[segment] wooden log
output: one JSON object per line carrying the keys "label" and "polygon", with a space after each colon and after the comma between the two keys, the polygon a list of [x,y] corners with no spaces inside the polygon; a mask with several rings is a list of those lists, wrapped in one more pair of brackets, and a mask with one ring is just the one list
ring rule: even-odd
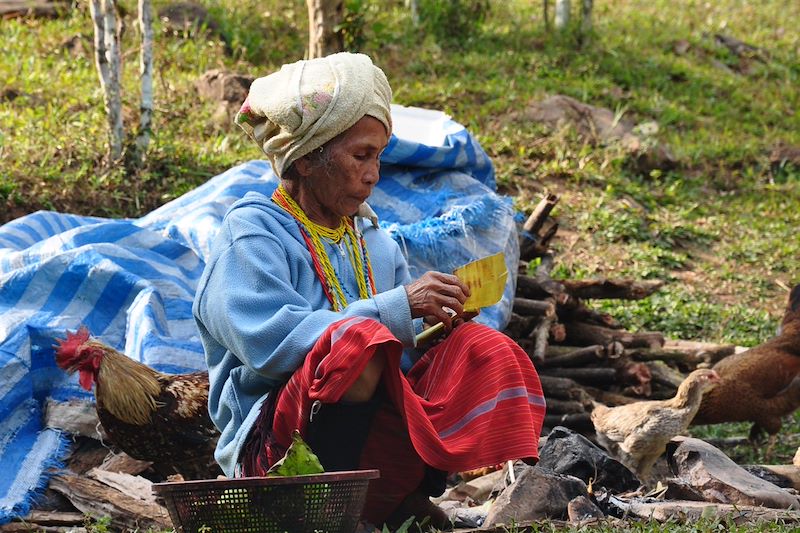
{"label": "wooden log", "polygon": [[671,339],[665,341],[663,348],[666,350],[673,350],[694,353],[696,357],[706,364],[711,365],[728,356],[736,353],[736,346],[732,344],[720,344],[694,341],[676,340]]}
{"label": "wooden log", "polygon": [[632,394],[638,397],[649,397],[652,392],[651,382],[652,376],[649,368],[645,363],[632,361],[624,359],[614,365],[617,371],[617,382],[622,385],[627,385],[624,389],[628,394]]}
{"label": "wooden log", "polygon": [[564,325],[558,322],[553,322],[550,327],[550,339],[554,342],[559,343],[563,342],[566,338],[566,329]]}
{"label": "wooden log", "polygon": [[652,380],[655,382],[665,386],[674,388],[676,390],[684,380],[685,376],[677,370],[672,368],[662,361],[650,361],[645,363],[649,369],[652,376]]}
{"label": "wooden log", "polygon": [[540,375],[540,380],[544,394],[548,401],[551,399],[574,400],[583,401],[586,397],[586,393],[576,381],[571,379],[556,376]]}
{"label": "wooden log", "polygon": [[558,414],[546,414],[544,419],[543,426],[549,428],[553,428],[557,426],[563,426],[578,432],[587,431],[593,431],[594,427],[590,418],[590,413],[582,413]]}
{"label": "wooden log", "polygon": [[557,314],[560,320],[564,322],[581,322],[608,328],[620,330],[624,328],[621,323],[609,314],[597,311],[586,306],[581,300],[575,299],[567,299],[565,303],[557,307]]}
{"label": "wooden log", "polygon": [[534,329],[530,335],[534,343],[533,353],[531,355],[535,364],[544,361],[546,349],[548,345],[548,341],[550,333],[550,329],[555,320],[555,316],[545,316],[541,322]]}
{"label": "wooden log", "polygon": [[512,312],[508,325],[506,327],[506,334],[512,338],[517,339],[526,338],[533,330],[537,322],[537,318],[535,317],[522,315]]}
{"label": "wooden log", "polygon": [[727,504],[679,500],[652,502],[648,502],[640,500],[625,500],[612,496],[610,502],[624,512],[646,520],[655,520],[661,522],[694,523],[703,518],[709,520],[717,520],[723,523],[729,520],[738,525],[762,523],[800,523],[800,511],[776,509],[737,504]]}
{"label": "wooden log", "polygon": [[608,345],[614,342],[619,342],[626,348],[638,347],[659,348],[665,343],[663,334],[656,332],[646,332],[634,333],[623,330],[617,330],[580,322],[565,322],[567,335],[565,341],[569,344],[581,346],[598,344]]}
{"label": "wooden log", "polygon": [[[29,527],[24,531],[40,531],[39,527],[48,526],[75,526],[82,525],[86,522],[86,517],[83,513],[39,510],[32,510],[29,514],[20,520]],[[5,532],[10,530],[7,525],[3,525],[0,529]],[[34,524],[38,526],[35,528],[30,527]]]}
{"label": "wooden log", "polygon": [[623,405],[640,401],[641,399],[617,393],[594,387],[584,385],[583,388],[594,400],[608,406],[612,406]]}
{"label": "wooden log", "polygon": [[750,465],[743,467],[750,472],[753,473],[753,468],[757,468],[765,470],[785,480],[783,483],[777,483],[774,481],[770,481],[779,486],[788,486],[796,490],[800,491],[800,467],[793,465]]}
{"label": "wooden log", "polygon": [[555,306],[552,301],[544,300],[535,300],[519,297],[515,297],[513,301],[513,306],[512,311],[524,316],[547,317],[555,317]]}
{"label": "wooden log", "polygon": [[532,235],[532,238],[528,238],[520,244],[520,256],[525,259],[531,259],[543,256],[548,253],[551,240],[557,233],[559,226],[558,222],[550,221],[545,229],[538,235]]}
{"label": "wooden log", "polygon": [[546,412],[549,414],[562,414],[585,413],[586,409],[582,402],[573,400],[562,400],[551,398],[547,398],[547,407]]}
{"label": "wooden log", "polygon": [[648,280],[640,281],[623,279],[619,280],[597,279],[599,280],[561,280],[566,292],[577,298],[584,299],[616,299],[637,300],[642,299],[654,293],[665,284],[662,280]]}
{"label": "wooden log", "polygon": [[548,192],[540,201],[526,220],[523,226],[523,231],[536,234],[540,230],[548,216],[559,200],[559,197],[555,194]]}
{"label": "wooden log", "polygon": [[558,196],[547,192],[534,209],[525,222],[519,237],[520,243],[520,257],[523,259],[528,259],[539,256],[542,252],[546,252],[547,246],[554,232],[548,236],[549,232],[539,236],[539,232],[542,228],[550,213],[558,201]]}
{"label": "wooden log", "polygon": [[605,354],[605,350],[603,346],[599,345],[594,345],[586,347],[577,348],[572,351],[556,356],[552,356],[553,351],[547,350],[545,358],[540,365],[542,368],[553,367],[568,367],[579,366],[588,363],[597,362],[603,358]]}
{"label": "wooden log", "polygon": [[84,477],[68,474],[61,474],[50,479],[49,487],[67,497],[74,506],[81,512],[95,516],[107,516],[111,518],[111,523],[115,530],[134,529],[145,530],[149,528],[158,529],[166,529],[170,526],[166,509],[159,504],[143,501],[124,494],[98,481]]}
{"label": "wooden log", "polygon": [[617,370],[613,368],[603,367],[591,367],[575,368],[554,367],[550,368],[544,368],[539,371],[540,375],[552,376],[569,378],[579,383],[584,383],[592,385],[609,385],[617,382]]}

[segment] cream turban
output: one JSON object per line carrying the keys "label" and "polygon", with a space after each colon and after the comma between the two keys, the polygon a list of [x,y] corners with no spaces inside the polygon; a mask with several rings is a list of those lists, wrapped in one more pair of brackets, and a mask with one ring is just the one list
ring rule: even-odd
{"label": "cream turban", "polygon": [[384,73],[365,54],[337,53],[326,57],[284,65],[279,71],[256,80],[252,83],[248,96],[234,120],[269,158],[279,178],[292,162],[318,148],[352,126],[365,115],[378,118],[391,133],[390,102],[393,94]]}

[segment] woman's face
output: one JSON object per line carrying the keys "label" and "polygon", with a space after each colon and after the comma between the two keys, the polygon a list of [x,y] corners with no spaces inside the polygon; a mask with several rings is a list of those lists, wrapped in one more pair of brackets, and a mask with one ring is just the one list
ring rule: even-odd
{"label": "woman's face", "polygon": [[354,215],[361,204],[368,198],[379,179],[380,155],[388,143],[389,137],[382,122],[371,116],[364,116],[350,128],[325,146],[324,150],[329,150],[328,164],[322,167],[314,167],[304,158],[298,161],[298,171],[304,178],[305,185],[296,199],[307,215],[315,222],[332,227],[338,227],[341,217]]}

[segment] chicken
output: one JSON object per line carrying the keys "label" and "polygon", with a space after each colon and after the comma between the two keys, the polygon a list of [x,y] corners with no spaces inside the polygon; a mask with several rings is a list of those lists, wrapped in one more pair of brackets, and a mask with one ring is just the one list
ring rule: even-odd
{"label": "chicken", "polygon": [[800,284],[791,290],[778,335],[762,344],[744,352],[730,356],[720,361],[713,367],[721,377],[720,383],[705,395],[692,425],[744,421],[754,422],[749,438],[753,443],[763,430],[769,435],[766,456],[770,456],[781,427],[781,418],[800,408]]}
{"label": "chicken", "polygon": [[599,403],[595,403],[591,416],[599,443],[631,470],[646,484],[650,481],[652,468],[655,462],[665,450],[667,444],[673,437],[686,431],[699,406],[704,392],[720,378],[714,370],[700,369],[691,373],[680,385],[674,398],[667,400],[637,402],[611,408]]}
{"label": "chicken", "polygon": [[212,457],[219,434],[210,419],[207,406],[209,387],[208,372],[200,372],[178,375],[163,374],[122,354],[97,340],[91,339],[86,328],[82,327],[75,333],[67,332],[67,339],[60,339],[56,347],[56,361],[59,367],[70,373],[79,372],[79,384],[89,392],[95,385],[96,410],[101,424],[114,444],[133,458],[152,462],[155,470],[164,477],[178,473],[187,479],[214,478],[222,472]]}

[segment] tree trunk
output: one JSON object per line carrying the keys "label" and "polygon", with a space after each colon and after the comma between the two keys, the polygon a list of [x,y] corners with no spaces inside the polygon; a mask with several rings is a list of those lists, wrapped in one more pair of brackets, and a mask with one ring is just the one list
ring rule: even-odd
{"label": "tree trunk", "polygon": [[593,0],[582,0],[581,23],[581,32],[585,34],[592,30],[592,20]]}
{"label": "tree trunk", "polygon": [[136,142],[136,164],[141,164],[149,144],[153,106],[153,41],[152,12],[150,0],[139,0],[139,23],[142,39],[142,45],[140,57],[141,91],[140,116],[140,127]]}
{"label": "tree trunk", "polygon": [[554,25],[557,30],[564,30],[569,25],[571,8],[570,4],[570,0],[556,0],[555,5],[555,20]]}
{"label": "tree trunk", "polygon": [[121,78],[120,65],[119,32],[117,27],[115,14],[116,6],[115,0],[90,0],[90,10],[95,32],[94,40],[95,48],[95,61],[104,95],[104,103],[108,119],[109,129],[109,154],[112,161],[118,161],[122,154],[123,134],[120,89],[120,82]]}
{"label": "tree trunk", "polygon": [[343,16],[344,4],[342,0],[307,0],[309,20],[309,46],[308,55],[309,59],[324,57],[331,54],[343,51],[344,47],[343,37],[340,32],[335,31],[336,26],[342,21]]}
{"label": "tree trunk", "polygon": [[420,22],[419,13],[419,4],[418,0],[405,0],[406,7],[410,8],[412,22],[414,26],[418,26]]}

